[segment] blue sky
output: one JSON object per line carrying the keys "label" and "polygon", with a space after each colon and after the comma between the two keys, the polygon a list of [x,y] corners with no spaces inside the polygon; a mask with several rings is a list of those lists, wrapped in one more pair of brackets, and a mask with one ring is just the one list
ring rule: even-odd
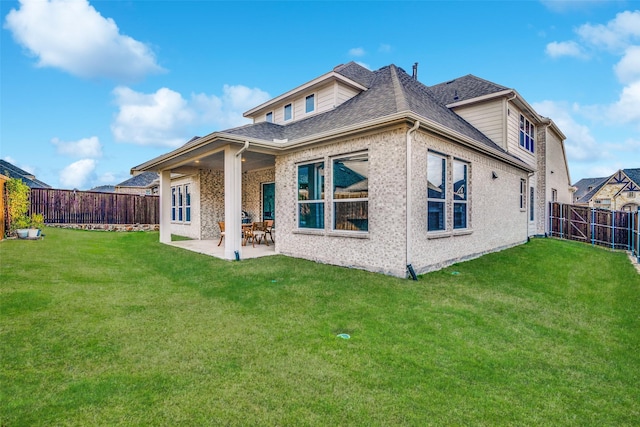
{"label": "blue sky", "polygon": [[331,70],[334,66],[354,60],[373,70],[393,63],[411,73],[412,63],[419,62],[418,79],[427,86],[471,74],[517,90],[540,113],[553,119],[567,136],[566,145],[572,181],[610,174],[621,168],[640,168],[640,1],[508,1],[336,2],[92,1],[0,0],[0,157],[35,174],[37,178],[57,188],[89,189],[97,185],[115,184],[128,178],[130,168],[179,146],[191,138],[246,123],[242,112]]}

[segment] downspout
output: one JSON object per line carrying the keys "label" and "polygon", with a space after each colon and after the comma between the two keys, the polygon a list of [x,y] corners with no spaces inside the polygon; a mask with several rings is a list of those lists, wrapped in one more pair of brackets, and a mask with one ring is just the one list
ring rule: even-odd
{"label": "downspout", "polygon": [[236,157],[240,156],[241,154],[249,148],[249,141],[245,141],[244,144],[243,148],[242,148],[236,153]]}
{"label": "downspout", "polygon": [[412,255],[411,250],[411,235],[410,231],[411,221],[412,196],[411,198],[412,190],[411,184],[412,180],[412,171],[411,167],[412,155],[412,133],[418,129],[420,125],[420,121],[416,120],[412,128],[407,131],[406,136],[406,239],[406,251],[405,258],[408,272],[413,280],[417,280],[416,275],[411,263],[411,259]]}

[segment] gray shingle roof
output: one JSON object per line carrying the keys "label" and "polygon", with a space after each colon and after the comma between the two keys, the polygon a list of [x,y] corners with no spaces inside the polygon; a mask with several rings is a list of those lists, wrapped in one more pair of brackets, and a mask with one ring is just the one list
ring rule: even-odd
{"label": "gray shingle roof", "polygon": [[497,151],[507,154],[505,151],[481,132],[438,101],[431,89],[413,78],[400,68],[390,65],[372,72],[354,63],[350,63],[345,66],[336,67],[337,72],[359,74],[362,80],[368,80],[368,90],[364,91],[332,110],[285,125],[262,122],[243,126],[224,131],[226,133],[271,141],[278,139],[294,140],[394,114],[403,111],[410,111],[440,124]]}
{"label": "gray shingle roof", "polygon": [[374,72],[352,61],[351,62],[334,67],[334,71],[364,86],[369,88],[374,77]]}
{"label": "gray shingle roof", "polygon": [[577,188],[576,192],[574,194],[574,201],[581,203],[587,203],[591,198],[607,181],[610,177],[601,177],[597,178],[584,178],[572,185]]}
{"label": "gray shingle roof", "polygon": [[4,160],[0,160],[0,173],[11,178],[17,178],[22,180],[25,184],[31,188],[51,188],[51,186],[35,178],[33,174],[23,170]]}
{"label": "gray shingle roof", "polygon": [[635,168],[631,169],[623,169],[623,172],[638,186],[640,186],[640,168]]}
{"label": "gray shingle roof", "polygon": [[155,180],[159,178],[159,174],[155,172],[144,172],[128,179],[116,185],[116,187],[139,187],[144,188],[148,186]]}
{"label": "gray shingle roof", "polygon": [[456,79],[431,86],[430,87],[438,101],[445,105],[499,92],[510,89],[470,74]]}

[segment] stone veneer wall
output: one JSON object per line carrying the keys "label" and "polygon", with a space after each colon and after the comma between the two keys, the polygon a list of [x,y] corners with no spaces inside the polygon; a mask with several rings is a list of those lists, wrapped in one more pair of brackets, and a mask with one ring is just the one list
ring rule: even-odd
{"label": "stone veneer wall", "polygon": [[[430,134],[418,130],[414,136],[412,150],[412,221],[410,234],[412,251],[410,262],[419,274],[438,269],[456,262],[476,257],[486,253],[499,250],[525,242],[527,238],[528,210],[520,210],[520,178],[527,179],[527,173],[457,144],[453,144]],[[443,155],[469,162],[468,173],[468,229],[453,231],[452,216],[452,201],[448,197],[446,207],[448,214],[445,232],[427,232],[427,157],[429,149]],[[453,185],[452,167],[447,167],[447,189],[451,189]],[[496,172],[498,179],[492,179],[492,172]]]}
{"label": "stone veneer wall", "polygon": [[[337,143],[312,147],[276,158],[276,248],[282,254],[340,266],[359,268],[403,277],[405,273],[405,197],[405,137],[406,127],[402,126],[367,136],[348,139]],[[332,186],[330,164],[333,157],[367,150],[369,166],[369,233],[338,232],[331,230],[331,203],[325,203],[325,228],[321,230],[297,229],[297,164],[304,162],[325,160],[325,195],[328,202]]]}
{"label": "stone veneer wall", "polygon": [[[224,189],[224,172],[220,170],[201,170],[199,174],[200,178],[200,193],[201,215],[200,219],[201,229],[201,239],[217,239],[221,236],[218,221],[224,221],[225,212]],[[246,172],[242,173],[242,208],[248,212],[252,221],[257,221],[261,219],[262,201],[261,184],[267,182],[273,182],[275,178],[275,167]]]}

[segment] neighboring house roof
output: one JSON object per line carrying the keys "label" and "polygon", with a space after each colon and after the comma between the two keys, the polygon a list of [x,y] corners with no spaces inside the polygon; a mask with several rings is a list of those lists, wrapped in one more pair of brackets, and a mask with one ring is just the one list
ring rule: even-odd
{"label": "neighboring house roof", "polygon": [[508,88],[477,77],[469,73],[468,75],[435,85],[429,87],[438,101],[445,105],[476,98],[508,90]]}
{"label": "neighboring house roof", "polygon": [[115,186],[113,185],[104,185],[100,186],[97,186],[93,188],[92,188],[88,191],[94,192],[111,193],[115,192]]}
{"label": "neighboring house roof", "polygon": [[577,188],[574,198],[577,203],[588,203],[605,184],[609,183],[614,176],[619,175],[622,171],[635,185],[635,187],[640,187],[640,168],[635,168],[631,169],[622,169],[607,177],[593,178],[584,178],[573,185]]}
{"label": "neighboring house roof", "polygon": [[576,188],[574,195],[574,200],[579,203],[587,203],[593,196],[607,181],[609,177],[601,177],[597,178],[585,178],[572,185]]}
{"label": "neighboring house roof", "polygon": [[0,160],[0,173],[4,174],[10,178],[17,178],[22,180],[25,184],[31,188],[51,188],[51,186],[37,179],[36,179],[34,175],[20,168],[19,168],[4,160]]}
{"label": "neighboring house roof", "polygon": [[116,187],[129,187],[146,188],[150,186],[159,178],[159,174],[156,172],[151,172],[147,171],[134,176],[116,185]]}

